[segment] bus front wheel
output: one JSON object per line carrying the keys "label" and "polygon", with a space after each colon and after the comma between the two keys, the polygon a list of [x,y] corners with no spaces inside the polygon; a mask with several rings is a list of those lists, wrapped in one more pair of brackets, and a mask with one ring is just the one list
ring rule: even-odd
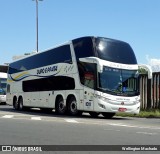
{"label": "bus front wheel", "polygon": [[105,112],[101,114],[105,117],[105,118],[110,119],[116,114],[114,113],[109,113]]}
{"label": "bus front wheel", "polygon": [[97,112],[89,112],[89,114],[92,115],[90,116],[95,118],[98,117],[99,113]]}

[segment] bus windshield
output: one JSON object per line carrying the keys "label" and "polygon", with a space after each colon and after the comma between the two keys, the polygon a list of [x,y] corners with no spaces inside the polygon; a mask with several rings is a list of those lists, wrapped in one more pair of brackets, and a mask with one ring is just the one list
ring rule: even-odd
{"label": "bus windshield", "polygon": [[96,50],[99,58],[105,60],[118,63],[129,64],[137,64],[137,61],[134,53],[132,49],[129,44],[121,41],[115,40],[104,38],[97,38],[96,41]]}
{"label": "bus windshield", "polygon": [[139,94],[138,78],[138,74],[137,70],[128,70],[113,68],[105,66],[103,68],[103,72],[101,73],[99,73],[99,82],[98,89],[104,92],[116,95],[127,96],[134,96]]}

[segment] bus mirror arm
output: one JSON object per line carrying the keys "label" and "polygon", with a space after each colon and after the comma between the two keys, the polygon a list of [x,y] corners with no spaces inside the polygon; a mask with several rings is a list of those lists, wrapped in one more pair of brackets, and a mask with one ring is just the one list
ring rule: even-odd
{"label": "bus mirror arm", "polygon": [[100,74],[103,70],[103,64],[102,66],[96,57],[87,57],[85,58],[79,58],[79,61],[87,63],[92,63],[97,64],[98,68],[98,72],[100,72]]}
{"label": "bus mirror arm", "polygon": [[139,64],[138,67],[141,68],[142,68],[148,71],[148,79],[152,79],[152,70],[150,66],[145,64]]}

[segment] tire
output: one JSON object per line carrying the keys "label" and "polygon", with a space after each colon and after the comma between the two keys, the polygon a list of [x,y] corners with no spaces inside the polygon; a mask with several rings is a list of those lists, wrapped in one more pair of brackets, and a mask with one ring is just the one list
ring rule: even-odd
{"label": "tire", "polygon": [[16,110],[20,109],[19,108],[18,103],[16,98],[14,98],[13,101],[13,108]]}
{"label": "tire", "polygon": [[111,119],[115,114],[116,113],[105,113],[105,112],[101,114],[107,119]]}
{"label": "tire", "polygon": [[21,96],[18,101],[18,110],[22,110],[21,111],[24,109],[23,102],[23,98]]}
{"label": "tire", "polygon": [[77,109],[77,102],[75,98],[75,97],[72,96],[69,100],[67,107],[68,114],[74,116],[74,115],[78,115],[79,113],[79,111]]}
{"label": "tire", "polygon": [[96,116],[97,118],[100,113],[96,112],[89,112],[89,113],[91,116],[92,117],[96,118]]}
{"label": "tire", "polygon": [[61,115],[65,114],[66,110],[66,106],[64,105],[64,101],[62,97],[58,98],[58,99],[56,103],[56,113]]}

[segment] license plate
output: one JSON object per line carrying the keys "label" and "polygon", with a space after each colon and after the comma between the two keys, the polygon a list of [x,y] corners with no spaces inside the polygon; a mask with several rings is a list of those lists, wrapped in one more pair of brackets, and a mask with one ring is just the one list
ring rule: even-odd
{"label": "license plate", "polygon": [[119,108],[118,110],[119,112],[123,112],[127,111],[127,108]]}

